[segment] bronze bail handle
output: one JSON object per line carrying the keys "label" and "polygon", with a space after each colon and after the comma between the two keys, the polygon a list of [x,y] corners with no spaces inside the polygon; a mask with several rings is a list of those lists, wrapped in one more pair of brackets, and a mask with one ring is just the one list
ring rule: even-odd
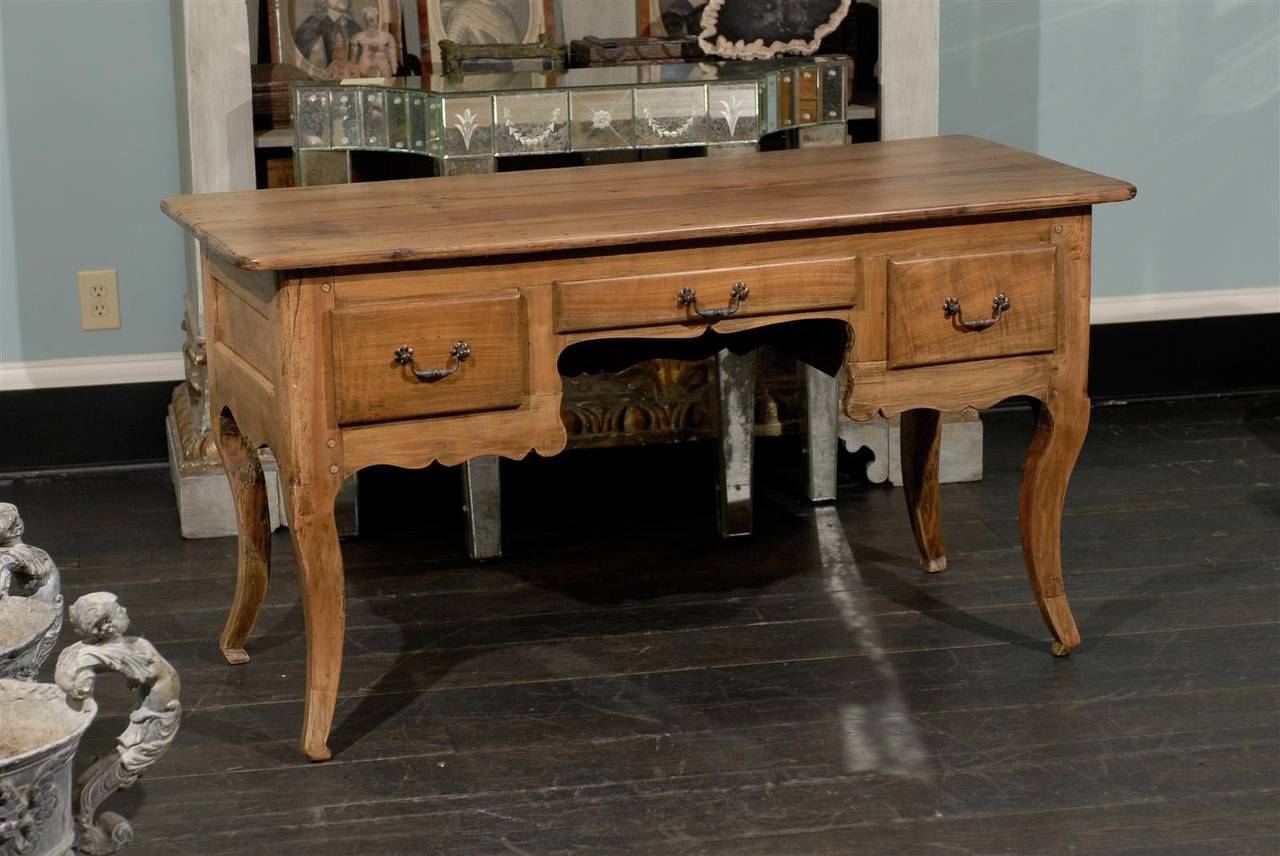
{"label": "bronze bail handle", "polygon": [[942,307],[946,318],[955,318],[960,325],[969,330],[982,330],[990,327],[998,322],[1004,313],[1010,310],[1011,304],[1005,293],[999,292],[992,301],[992,317],[969,321],[964,320],[959,299],[953,296],[947,298],[944,302]]}
{"label": "bronze bail handle", "polygon": [[394,364],[408,366],[419,382],[424,383],[433,383],[451,375],[458,371],[462,363],[471,357],[471,350],[466,341],[458,340],[450,347],[448,364],[442,368],[418,369],[416,365],[413,348],[407,344],[399,346],[394,353],[393,358]]}
{"label": "bronze bail handle", "polygon": [[700,309],[697,305],[697,298],[693,289],[687,286],[680,289],[677,293],[677,302],[680,307],[691,307],[696,315],[705,320],[714,321],[730,317],[738,312],[742,304],[749,296],[749,288],[745,282],[739,281],[732,286],[729,292],[729,302],[728,306],[705,309]]}

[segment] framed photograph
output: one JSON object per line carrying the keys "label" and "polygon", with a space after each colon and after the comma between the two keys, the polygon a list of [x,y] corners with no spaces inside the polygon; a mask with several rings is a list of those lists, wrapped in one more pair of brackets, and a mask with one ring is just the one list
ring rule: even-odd
{"label": "framed photograph", "polygon": [[271,27],[272,61],[294,66],[314,79],[333,79],[387,77],[395,76],[401,65],[401,20],[398,0],[271,0]]}
{"label": "framed photograph", "polygon": [[647,36],[672,38],[697,37],[701,29],[701,16],[708,0],[637,0],[637,35],[643,37]]}
{"label": "framed photograph", "polygon": [[503,44],[529,44],[537,41],[544,32],[555,40],[555,0],[417,0],[419,28],[422,50],[423,74],[440,73],[441,65],[439,42],[446,39],[465,45]]}

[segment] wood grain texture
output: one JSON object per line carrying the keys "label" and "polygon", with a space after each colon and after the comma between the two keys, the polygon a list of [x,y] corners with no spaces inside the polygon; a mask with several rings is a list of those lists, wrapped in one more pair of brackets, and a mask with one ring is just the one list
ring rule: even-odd
{"label": "wood grain texture", "polygon": [[301,747],[310,760],[326,760],[331,756],[327,745],[341,673],[345,620],[345,579],[334,514],[334,503],[342,484],[342,437],[337,425],[329,330],[326,318],[333,308],[333,292],[321,286],[331,280],[326,276],[287,280],[276,297],[277,340],[280,350],[277,436],[273,450],[277,455],[287,520],[295,551],[307,637],[306,690]]}
{"label": "wood grain texture", "polygon": [[567,437],[560,415],[560,395],[556,394],[529,395],[527,404],[515,410],[462,414],[443,419],[405,420],[379,424],[351,426],[344,429],[344,473],[351,474],[374,464],[386,464],[416,469],[437,462],[451,467],[474,457],[490,455],[519,459],[531,452],[546,456],[563,452]]}
{"label": "wood grain texture", "polygon": [[[557,170],[177,197],[165,199],[162,209],[189,229],[214,252],[249,270],[278,270],[523,253],[823,229],[848,228],[1080,206],[1132,198],[1134,186],[974,137],[942,137],[848,146],[759,153],[699,161],[694,172],[681,160],[593,166],[566,172]],[[769,193],[760,192],[759,175],[769,175]]]}
{"label": "wood grain texture", "polygon": [[271,374],[275,344],[271,321],[264,311],[263,305],[243,296],[242,292],[218,279],[220,296],[216,303],[212,324],[216,331],[213,335],[214,339],[233,351],[250,366],[265,376]]}
{"label": "wood grain texture", "polygon": [[[367,301],[343,305],[332,311],[335,375],[339,424],[347,424],[516,407],[522,403],[526,394],[528,340],[522,296],[514,288],[477,297]],[[397,364],[392,357],[400,346],[411,346],[417,370],[448,366],[451,347],[460,340],[469,346],[470,355],[453,374],[431,383],[420,382],[412,373],[413,366]]]}
{"label": "wood grain texture", "polygon": [[860,279],[862,285],[860,302],[851,318],[854,337],[852,361],[860,363],[882,363],[886,360],[887,346],[887,308],[886,265],[884,256],[871,259],[859,259]]}
{"label": "wood grain texture", "polygon": [[846,389],[843,405],[847,414],[856,421],[867,421],[878,415],[892,417],[911,409],[926,408],[952,412],[968,409],[985,409],[1010,397],[1042,394],[1047,388],[1056,365],[1050,355],[1032,355],[984,361],[978,372],[972,364],[959,363],[892,370],[884,363],[856,363],[849,368],[851,381]]}
{"label": "wood grain texture", "polygon": [[902,485],[912,531],[921,557],[921,567],[932,574],[946,569],[947,563],[941,531],[940,490],[939,468],[942,427],[941,415],[937,410],[913,409],[901,413],[901,457]]}
{"label": "wood grain texture", "polygon": [[226,259],[214,254],[205,254],[202,259],[202,264],[207,264],[213,277],[226,287],[238,293],[243,299],[265,315],[270,316],[271,311],[270,305],[281,283],[281,276],[275,272],[251,271],[236,267]]}
{"label": "wood grain texture", "polygon": [[[203,303],[206,318],[223,320],[221,333],[217,323],[208,325],[207,338],[208,395],[211,418],[216,424],[224,408],[233,411],[236,429],[254,448],[268,443],[276,424],[278,414],[276,392],[280,382],[275,321],[275,275],[246,272],[227,265],[217,257],[207,253],[202,256],[201,270]],[[241,309],[251,328],[262,334],[261,323],[266,322],[266,345],[272,355],[264,363],[253,365],[230,346],[242,333],[238,330],[226,330],[228,322],[239,327],[241,311],[223,309],[222,304],[228,302],[242,304]],[[246,348],[261,357],[260,344]],[[223,339],[223,331],[230,336],[230,341]]]}
{"label": "wood grain texture", "polygon": [[[888,365],[893,368],[1052,351],[1057,338],[1057,285],[1054,274],[1055,248],[1047,246],[994,253],[889,261],[887,293]],[[983,329],[969,329],[963,323],[992,318],[994,298],[999,294],[1007,296],[1010,308],[1001,314],[997,322]],[[961,313],[948,318],[942,304],[952,296],[959,301]]]}
{"label": "wood grain texture", "polygon": [[1080,644],[1080,635],[1065,595],[1062,570],[1061,520],[1068,482],[1085,438],[1090,418],[1090,403],[1086,389],[1088,371],[1091,217],[1078,217],[1053,232],[1062,262],[1058,269],[1058,287],[1065,307],[1060,316],[1055,370],[1047,390],[1039,394],[1035,432],[1024,465],[1019,501],[1021,538],[1027,569],[1039,609],[1055,640],[1050,649],[1057,656],[1067,655]]}
{"label": "wood grain texture", "polygon": [[236,587],[233,601],[219,644],[225,658],[232,665],[245,664],[249,659],[244,647],[256,622],[267,593],[271,551],[271,531],[264,473],[255,448],[241,433],[230,412],[222,411],[215,425],[217,448],[231,488],[237,520],[238,544]]}
{"label": "wood grain texture", "polygon": [[697,309],[707,310],[730,305],[730,289],[739,281],[749,288],[747,299],[742,300],[732,318],[853,306],[856,301],[856,274],[853,257],[716,269],[673,270],[665,273],[559,282],[555,283],[557,332],[575,332],[680,323],[705,326],[708,322],[697,316],[692,306],[682,306],[676,297],[682,288],[692,289],[697,299]]}
{"label": "wood grain texture", "polygon": [[[870,147],[792,152],[753,164],[777,179],[769,194],[747,191],[743,157],[700,162],[696,173],[672,163],[433,181],[428,201],[413,182],[178,200],[169,209],[205,237],[209,257],[268,272],[225,269],[225,280],[207,277],[207,294],[228,303],[210,343],[211,398],[251,446],[270,444],[279,460],[307,630],[307,683],[302,746],[310,759],[329,758],[328,738],[338,700],[345,622],[343,561],[333,520],[333,501],[345,476],[379,463],[414,468],[491,456],[553,455],[565,447],[559,369],[657,347],[695,351],[766,343],[790,349],[828,372],[846,367],[851,381],[842,406],[855,419],[903,414],[909,508],[925,566],[943,563],[936,484],[936,413],[985,407],[1015,395],[1046,403],[1022,486],[1022,540],[1035,598],[1062,654],[1080,639],[1061,588],[1060,519],[1065,490],[1087,423],[1089,204],[1133,195],[1130,186],[967,137]],[[404,404],[408,380],[385,372],[396,346],[430,340],[421,357],[457,338],[489,335],[498,399],[467,398],[466,369],[446,381],[449,406]],[[1007,279],[1035,334],[1011,324],[992,338],[915,326],[915,308],[941,280],[968,296]],[[697,286],[762,276],[758,301],[742,316],[693,325],[657,303],[693,278]],[[251,569],[228,626],[241,644],[252,628],[266,557]],[[259,335],[265,322],[272,344],[253,352],[254,365],[232,346],[239,336]],[[904,341],[910,362],[940,354],[955,362],[907,366],[894,349]],[[245,519],[256,519],[252,491],[241,491]],[[256,557],[252,525],[243,549]],[[678,646],[654,656],[678,658]]]}
{"label": "wood grain texture", "polygon": [[[210,390],[217,389],[217,395],[210,398],[211,414],[218,414],[226,407],[234,413],[237,429],[256,446],[269,445],[277,434],[278,406],[275,385],[223,343],[216,340],[207,347],[208,361],[210,368]],[[217,382],[213,381],[215,363]]]}
{"label": "wood grain texture", "polygon": [[[352,300],[465,295],[517,287],[523,291],[561,281],[573,281],[795,263],[799,261],[857,257],[865,267],[884,266],[886,258],[905,259],[1004,251],[1046,244],[1064,212],[1036,213],[1019,216],[961,218],[915,226],[904,224],[891,228],[818,234],[813,233],[735,236],[691,243],[680,242],[598,249],[589,252],[485,257],[414,263],[397,263],[339,268],[334,273],[334,289],[338,304]],[[240,275],[271,279],[272,275],[240,271]],[[858,295],[860,302],[871,295]]]}

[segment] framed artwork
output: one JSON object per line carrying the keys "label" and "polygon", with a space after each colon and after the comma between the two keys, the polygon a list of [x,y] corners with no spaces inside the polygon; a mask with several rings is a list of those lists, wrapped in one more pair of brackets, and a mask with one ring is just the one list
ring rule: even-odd
{"label": "framed artwork", "polygon": [[423,74],[440,73],[441,65],[439,42],[446,39],[465,45],[504,44],[530,44],[538,41],[540,35],[547,34],[555,40],[555,0],[417,0],[419,28],[422,50]]}
{"label": "framed artwork", "polygon": [[313,79],[336,79],[395,76],[401,65],[401,20],[398,0],[271,0],[270,18],[272,61],[297,67]]}
{"label": "framed artwork", "polygon": [[708,0],[637,0],[637,35],[668,38],[697,37],[701,29],[701,16]]}

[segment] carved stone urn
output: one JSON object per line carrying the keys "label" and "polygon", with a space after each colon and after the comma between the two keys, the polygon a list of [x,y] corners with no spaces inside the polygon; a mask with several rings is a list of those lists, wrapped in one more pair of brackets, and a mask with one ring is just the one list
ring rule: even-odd
{"label": "carved stone urn", "polygon": [[58,570],[48,553],[23,541],[24,525],[16,507],[10,503],[0,503],[0,677],[34,681],[41,665],[53,650],[62,625],[63,601]]}
{"label": "carved stone urn", "polygon": [[[0,679],[0,856],[68,856],[73,853],[97,856],[114,853],[133,838],[129,822],[113,812],[96,813],[100,804],[116,790],[128,787],[167,750],[180,724],[179,679],[172,667],[146,639],[122,636],[128,625],[127,613],[112,594],[101,592],[83,596],[70,607],[71,623],[83,640],[66,648],[58,659],[54,685],[9,678]],[[81,738],[98,711],[93,692],[97,673],[119,671],[141,697],[114,749],[87,769],[73,785],[73,761]]]}

